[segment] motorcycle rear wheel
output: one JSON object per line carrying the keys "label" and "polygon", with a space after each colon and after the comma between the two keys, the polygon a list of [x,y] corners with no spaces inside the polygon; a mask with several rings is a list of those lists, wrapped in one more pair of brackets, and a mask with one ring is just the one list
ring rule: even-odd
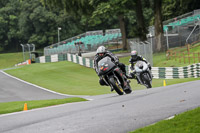
{"label": "motorcycle rear wheel", "polygon": [[132,91],[130,84],[128,82],[129,89],[124,90],[124,91],[126,94],[130,94]]}
{"label": "motorcycle rear wheel", "polygon": [[133,91],[130,89],[126,89],[128,90],[124,90],[124,92],[127,94],[129,94]]}
{"label": "motorcycle rear wheel", "polygon": [[116,92],[120,95],[123,95],[124,93],[122,88],[114,78],[111,78],[109,79],[111,84],[112,84],[112,86]]}

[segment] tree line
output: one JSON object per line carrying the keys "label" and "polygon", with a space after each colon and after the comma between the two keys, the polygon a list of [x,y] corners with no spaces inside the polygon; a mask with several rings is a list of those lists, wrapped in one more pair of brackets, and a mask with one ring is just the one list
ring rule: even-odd
{"label": "tree line", "polygon": [[61,27],[60,34],[61,41],[87,31],[120,28],[122,33],[123,48],[127,50],[127,38],[131,38],[138,37],[142,41],[147,40],[146,35],[148,32],[148,27],[154,24],[157,44],[157,51],[163,51],[165,47],[161,42],[161,39],[163,35],[162,21],[169,19],[194,10],[199,9],[200,3],[198,0],[124,0],[5,0],[0,0],[0,52],[14,52],[21,51],[21,47],[20,44],[24,44],[31,43],[35,44],[37,49],[45,47],[58,42],[58,37],[57,33],[58,27]]}

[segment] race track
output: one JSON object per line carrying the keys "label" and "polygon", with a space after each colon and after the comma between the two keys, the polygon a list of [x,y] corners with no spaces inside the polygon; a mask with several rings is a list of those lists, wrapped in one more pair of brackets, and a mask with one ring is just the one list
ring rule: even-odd
{"label": "race track", "polygon": [[0,102],[4,102],[19,101],[37,100],[52,99],[60,99],[70,97],[70,96],[60,94],[51,92],[47,90],[45,90],[45,88],[40,87],[27,83],[25,83],[16,78],[9,75],[8,75],[2,71],[0,71]]}
{"label": "race track", "polygon": [[3,133],[125,133],[147,125],[152,124],[160,120],[162,120],[180,113],[200,106],[200,81],[191,81],[193,82],[184,83],[163,87],[154,88],[146,90],[142,90],[136,91],[131,94],[120,96],[116,94],[112,94],[97,96],[87,97],[95,100],[85,102],[73,103],[65,104],[56,106],[48,107],[10,114],[0,115],[0,132]]}

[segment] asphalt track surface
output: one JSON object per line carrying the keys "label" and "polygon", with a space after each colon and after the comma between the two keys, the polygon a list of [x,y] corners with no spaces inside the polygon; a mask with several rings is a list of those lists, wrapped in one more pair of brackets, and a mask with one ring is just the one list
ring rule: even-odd
{"label": "asphalt track surface", "polygon": [[43,88],[30,84],[28,84],[16,79],[17,78],[8,75],[2,71],[0,71],[0,102],[5,102],[20,101],[37,100],[55,99],[60,99],[70,97],[72,96],[63,95],[51,92],[52,91],[45,90],[45,88]]}
{"label": "asphalt track surface", "polygon": [[180,113],[200,106],[200,81],[194,81],[190,82],[173,85],[168,86],[136,91],[130,94],[120,96],[115,93],[106,95],[96,96],[88,96],[87,98],[94,99],[86,102],[72,103],[36,109],[15,113],[0,115],[0,133],[125,133],[136,129],[142,127],[149,125],[161,120],[166,119],[170,117]]}

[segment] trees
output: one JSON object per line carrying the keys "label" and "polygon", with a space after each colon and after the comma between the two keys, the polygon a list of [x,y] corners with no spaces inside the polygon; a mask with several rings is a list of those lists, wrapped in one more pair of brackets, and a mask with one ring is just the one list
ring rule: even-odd
{"label": "trees", "polygon": [[46,46],[44,45],[47,44],[51,44],[56,42],[57,34],[57,23],[56,21],[58,17],[55,13],[51,12],[50,12],[46,9],[42,7],[41,3],[38,1],[31,0],[29,1],[25,0],[21,2],[21,10],[20,14],[19,21],[20,32],[23,39],[23,43],[35,43],[38,48]]}
{"label": "trees", "polygon": [[[121,30],[122,36],[123,45],[123,49],[126,50],[128,45],[126,39],[127,41],[127,33],[130,35],[132,34],[133,35],[136,37],[140,38],[141,41],[145,41],[147,38],[146,39],[147,29],[147,25],[144,18],[142,4],[143,4],[141,0],[132,1],[130,0],[118,0],[100,1],[94,2],[94,0],[91,0],[92,5],[96,7],[93,13],[93,19],[95,15],[96,16],[105,16],[105,14],[106,14],[111,17],[115,15],[116,16],[118,17],[119,22],[119,26]],[[132,21],[137,22],[132,25],[130,27],[130,24],[133,24],[133,23],[126,20],[125,21],[125,16],[132,17],[133,17],[137,20],[136,21],[132,19]],[[134,16],[129,16],[129,15],[133,14],[129,12],[135,12]],[[127,27],[129,27],[132,29],[128,29],[128,31],[127,32]],[[129,31],[131,34],[128,33]],[[127,24],[129,24],[129,26],[128,26]],[[135,24],[137,24],[137,26],[135,25]],[[133,33],[136,32],[138,33]]]}
{"label": "trees", "polygon": [[176,17],[186,13],[191,12],[196,9],[199,9],[200,7],[200,1],[196,0],[186,0],[188,1],[182,0],[175,0],[177,1],[169,0],[154,0],[154,8],[155,20],[154,27],[155,25],[155,30],[156,48],[156,52],[165,51],[166,46],[163,40],[163,28],[162,21]]}
{"label": "trees", "polygon": [[63,10],[66,12],[64,13],[70,14],[74,16],[81,15],[81,16],[84,15],[90,15],[90,14],[93,9],[93,5],[92,7],[89,3],[89,0],[39,0],[44,4],[42,5],[47,6],[51,9],[57,8],[61,10]]}
{"label": "trees", "polygon": [[14,49],[18,49],[19,48],[15,45],[13,44],[18,43],[18,40],[15,38],[18,38],[20,36],[18,30],[18,25],[17,27],[18,22],[19,8],[19,3],[14,0],[6,1],[1,1],[0,6],[1,6],[0,11],[0,44],[0,49],[4,49],[7,50],[13,47]]}
{"label": "trees", "polygon": [[91,0],[90,3],[92,5],[95,7],[95,11],[94,9],[92,19],[99,18],[99,16],[106,16],[107,18],[110,17],[117,16],[119,24],[119,26],[121,30],[122,36],[123,50],[127,50],[128,49],[126,33],[126,28],[124,27],[126,27],[124,15],[127,11],[126,7],[125,9],[126,1],[127,0],[120,1],[122,0],[117,0],[101,1],[97,1]]}
{"label": "trees", "polygon": [[136,11],[136,16],[137,20],[138,30],[139,36],[141,41],[146,41],[147,40],[146,36],[147,32],[146,26],[144,20],[143,10],[141,0],[137,0],[135,1],[136,3],[135,9]]}
{"label": "trees", "polygon": [[[21,1],[15,0],[8,0],[8,1],[0,3],[2,6],[0,9],[0,51],[21,51],[21,47],[20,44],[29,43],[35,43],[38,48],[44,46],[49,43],[49,36],[52,36],[52,30],[55,24],[56,24],[55,17],[51,17],[50,13],[42,7],[40,2],[39,1],[31,0],[25,0]],[[54,23],[53,24],[51,20],[49,19],[53,19]],[[55,34],[56,36],[56,31]]]}
{"label": "trees", "polygon": [[154,9],[155,21],[154,25],[155,29],[155,36],[156,48],[156,52],[164,51],[165,49],[165,45],[162,40],[163,38],[163,30],[162,17],[162,13],[161,15],[162,9],[162,0],[154,0]]}
{"label": "trees", "polygon": [[21,47],[20,44],[34,43],[36,46],[36,48],[42,48],[48,46],[52,44],[57,43],[57,28],[62,26],[61,39],[64,40],[71,37],[84,32],[85,29],[83,28],[85,25],[81,17],[74,17],[73,15],[65,14],[63,10],[56,8],[50,11],[47,7],[43,7],[39,0],[25,0],[21,1],[17,0],[11,0],[5,1],[1,0],[0,3],[0,51],[21,51]]}
{"label": "trees", "polygon": [[[163,35],[162,26],[162,21],[169,19],[194,10],[200,8],[199,0],[175,0],[177,1],[169,0],[134,0],[136,1],[128,0],[69,0],[71,1],[62,0],[0,0],[0,51],[21,51],[20,44],[33,43],[35,44],[37,48],[42,48],[57,42],[57,28],[62,26],[61,35],[61,41],[84,32],[93,30],[118,28],[120,27],[122,34],[122,38],[124,46],[123,48],[127,50],[127,41],[126,43],[127,36],[130,38],[139,37],[142,41],[146,40],[147,27],[155,22],[157,47],[157,51],[163,51],[165,47],[161,40]],[[40,2],[41,1],[47,6],[43,6]],[[153,10],[155,14],[153,17]],[[48,8],[51,7],[51,10]]]}
{"label": "trees", "polygon": [[124,50],[128,50],[127,49],[126,32],[125,29],[124,14],[125,10],[124,5],[124,1],[126,0],[121,1],[121,0],[100,1],[96,1],[90,0],[91,1],[85,0],[78,1],[74,0],[69,1],[59,0],[42,0],[43,4],[45,4],[51,7],[53,7],[55,6],[65,10],[68,13],[79,15],[81,15],[83,14],[87,16],[92,15],[92,18],[90,19],[100,19],[100,17],[97,18],[97,16],[102,15],[107,16],[108,19],[108,16],[114,15],[118,16],[119,24],[122,34],[123,48]]}

